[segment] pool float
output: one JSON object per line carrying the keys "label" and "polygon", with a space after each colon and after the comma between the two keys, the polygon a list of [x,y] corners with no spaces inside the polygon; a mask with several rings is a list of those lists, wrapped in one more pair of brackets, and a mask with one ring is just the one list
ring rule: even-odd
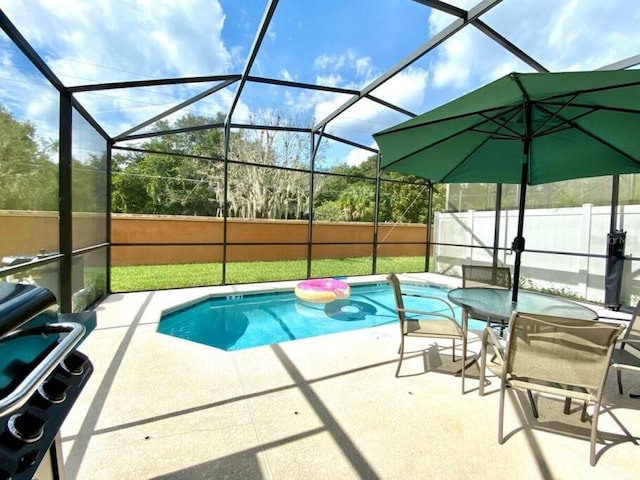
{"label": "pool float", "polygon": [[339,300],[329,303],[324,306],[324,312],[326,316],[335,320],[346,321],[356,321],[365,320],[367,315],[374,315],[377,313],[377,309],[372,305],[361,301],[345,300]]}
{"label": "pool float", "polygon": [[331,278],[323,278],[321,279],[310,279],[299,282],[295,288],[295,296],[301,300],[312,303],[328,303],[338,299],[347,299],[350,295],[350,288],[349,284],[343,281]]}

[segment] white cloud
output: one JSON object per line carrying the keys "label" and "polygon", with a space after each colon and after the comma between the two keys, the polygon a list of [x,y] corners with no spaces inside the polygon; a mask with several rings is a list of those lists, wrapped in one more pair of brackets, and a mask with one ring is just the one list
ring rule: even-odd
{"label": "white cloud", "polygon": [[321,75],[316,76],[316,80],[317,84],[322,85],[333,87],[340,87],[344,82],[343,78],[340,74],[335,73],[323,76]]}
{"label": "white cloud", "polygon": [[287,81],[294,81],[294,76],[290,73],[288,69],[281,69],[280,74],[282,79],[286,80]]}
{"label": "white cloud", "polygon": [[[64,83],[71,86],[79,84],[228,73],[235,60],[232,55],[239,53],[237,48],[226,49],[221,37],[225,16],[218,1],[212,0],[143,0],[133,1],[95,0],[88,2],[81,0],[62,0],[55,2],[34,0],[27,2],[10,1],[3,5],[3,10],[25,37],[45,58],[51,68]],[[111,134],[119,133],[117,125],[127,124],[131,126],[184,100],[208,87],[198,86],[191,89],[183,86],[174,88],[172,93],[166,88],[162,95],[153,94],[151,89],[115,90],[99,95],[87,95],[84,105]],[[108,118],[102,118],[99,112],[111,112]],[[44,99],[31,95],[32,100],[41,103]],[[131,107],[137,104],[141,108],[135,109]],[[117,107],[127,105],[123,111]]]}
{"label": "white cloud", "polygon": [[[361,99],[327,125],[327,132],[367,145],[371,140],[371,133],[385,128],[407,117],[378,103],[367,99]],[[337,55],[322,54],[315,59],[314,64],[317,68],[339,72],[328,75],[318,75],[315,80],[320,84],[359,90],[374,80],[377,73],[371,57],[358,57],[352,49],[343,54]],[[425,91],[427,86],[428,72],[421,68],[410,67],[396,75],[372,92],[374,96],[390,103],[399,105],[411,111],[420,113],[420,108],[424,101]],[[318,92],[306,97],[307,105],[313,105],[315,122],[321,121],[345,104],[352,96]]]}
{"label": "white cloud", "polygon": [[439,61],[435,65],[433,77],[433,85],[438,88],[449,86],[453,86],[459,88],[467,85],[471,74],[471,66],[469,62],[470,55],[466,55],[465,52],[473,52],[473,40],[471,36],[471,31],[468,29],[457,34],[454,40],[450,40],[443,45]]}
{"label": "white cloud", "polygon": [[551,70],[589,70],[601,67],[636,54],[640,51],[640,38],[636,33],[640,19],[640,3],[621,0],[611,0],[607,2],[571,0],[562,4],[555,15],[544,25],[541,35],[547,42],[535,46],[540,50],[535,53],[544,59]]}
{"label": "white cloud", "polygon": [[[374,155],[372,152],[366,150],[353,148],[355,149],[351,149],[347,155],[346,160],[347,165],[351,166],[355,166],[359,165],[366,160],[371,156]],[[371,146],[376,149],[377,147],[374,142]]]}
{"label": "white cloud", "polygon": [[[458,92],[465,91],[497,78],[501,72],[508,73],[512,67],[519,64],[514,57],[514,62],[510,64],[509,54],[499,47],[476,29],[466,27],[447,40],[434,51],[435,60],[432,65],[432,78],[433,86],[438,89],[447,88]],[[438,11],[433,11],[429,19],[430,31],[433,35],[450,24],[456,18]],[[460,2],[460,7],[468,8],[476,2]],[[508,67],[502,66],[506,63]]]}
{"label": "white cloud", "polygon": [[[222,41],[226,16],[219,0],[59,0],[55,2],[44,0],[2,0],[2,9],[68,85],[90,83],[240,72],[245,60],[248,46]],[[640,20],[640,3],[626,0],[520,0],[500,3],[483,18],[485,22],[551,70],[597,68],[640,52],[640,36],[635,34]],[[372,94],[419,114],[434,102],[441,103],[513,70],[523,70],[523,63],[473,27],[469,27],[448,40],[432,52],[376,90]],[[335,39],[335,45],[348,45],[336,54],[330,50],[314,59],[296,58],[287,49],[291,42],[283,43],[283,56],[289,60],[276,71],[282,79],[314,78],[318,84],[360,90],[382,73],[383,56],[395,47],[388,39],[382,39],[378,49],[362,54],[347,37]],[[211,85],[183,86],[108,91],[82,95],[82,103],[110,133],[116,134],[199,93]],[[287,89],[284,95],[266,87],[262,90],[248,86],[249,95],[242,97],[233,119],[248,118],[263,108],[290,108],[299,114],[311,112],[318,122],[344,104],[349,96],[322,92]],[[43,83],[2,43],[0,62],[9,74],[0,85],[0,102],[12,96],[25,103],[22,110],[43,115],[57,110],[56,95],[34,95]],[[329,130],[368,144],[372,133],[407,118],[365,98],[330,123]],[[236,90],[232,86],[191,107],[189,111],[212,115],[228,107]],[[429,33],[435,33],[453,21],[455,17],[433,10],[429,20]],[[456,7],[469,8],[477,4],[477,0],[450,0]],[[291,33],[280,23],[279,37],[286,38]],[[270,60],[268,48],[255,66]],[[349,33],[358,35],[357,24]],[[269,29],[269,39],[276,33]]]}
{"label": "white cloud", "polygon": [[[331,122],[328,127],[328,131],[350,138],[358,138],[359,141],[368,143],[371,139],[371,133],[385,128],[407,118],[398,113],[370,100],[362,99]],[[410,110],[415,109],[423,103],[428,79],[428,72],[419,68],[411,68],[396,75],[387,82],[372,92],[373,95],[391,103],[403,106]],[[345,103],[346,97],[327,97],[316,104],[314,116],[317,122],[325,118]]]}
{"label": "white cloud", "polygon": [[[371,57],[359,57],[352,49],[340,54],[321,54],[314,59],[314,67],[324,72],[316,76],[317,84],[358,90],[375,78],[375,69]],[[377,103],[367,100],[361,100],[331,122],[327,129],[328,132],[365,144],[371,142],[371,132],[389,126],[391,122],[402,119],[401,115]],[[424,69],[410,68],[405,72],[401,72],[374,92],[376,96],[384,100],[402,105],[409,109],[422,103],[428,74]],[[309,110],[313,112],[314,123],[322,120],[350,99],[350,95],[316,91],[301,91],[296,94],[286,92],[284,104],[300,112]]]}
{"label": "white cloud", "polygon": [[322,54],[314,59],[314,66],[319,69],[323,69],[322,70],[326,69],[330,66],[335,62],[335,57],[333,57],[327,54]]}
{"label": "white cloud", "polygon": [[355,60],[356,75],[361,78],[369,79],[373,78],[373,73],[374,69],[372,65],[372,59],[369,57],[362,57],[364,58],[359,58]]}
{"label": "white cloud", "polygon": [[[623,0],[570,0],[563,2],[552,0],[520,0],[501,3],[481,19],[551,71],[595,69],[634,55],[640,51],[640,37],[635,32],[640,21],[640,2],[630,2]],[[438,88],[447,88],[457,96],[512,71],[531,71],[532,69],[473,28],[466,28],[438,47],[433,64],[433,85]],[[435,33],[451,23],[455,17],[434,10],[429,19],[430,33]],[[456,2],[459,7],[468,8],[474,5],[475,1]]]}
{"label": "white cloud", "polygon": [[[29,2],[11,2],[3,8],[19,29],[36,48],[49,52],[49,61],[57,74],[70,85],[78,83],[116,81],[167,76],[185,76],[227,71],[232,60],[220,37],[225,18],[219,2],[209,0],[185,0],[178,2],[172,0],[134,1],[95,0],[88,2],[81,0],[66,0],[55,2],[33,0]],[[193,41],[196,34],[199,41]]]}
{"label": "white cloud", "polygon": [[[373,64],[371,56],[359,56],[353,49],[349,49],[343,53],[335,54],[324,53],[315,57],[313,65],[316,69],[323,71],[327,70],[337,73],[346,78],[355,78],[354,84],[362,85],[372,80],[377,72]],[[317,77],[321,79],[324,75]],[[353,88],[353,85],[346,87]]]}
{"label": "white cloud", "polygon": [[418,108],[423,104],[429,78],[429,74],[425,69],[410,67],[406,70],[393,77],[375,90],[373,94],[389,102],[406,108],[410,110]]}

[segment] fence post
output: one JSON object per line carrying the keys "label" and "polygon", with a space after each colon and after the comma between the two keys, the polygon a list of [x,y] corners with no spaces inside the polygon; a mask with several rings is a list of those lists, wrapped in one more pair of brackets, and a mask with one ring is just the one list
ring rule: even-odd
{"label": "fence post", "polygon": [[439,247],[440,237],[439,239],[440,229],[440,223],[441,211],[434,211],[433,230],[431,241],[432,241],[432,252],[433,264],[434,268],[432,272],[437,273],[440,271],[438,267]]}
{"label": "fence post", "polygon": [[[593,204],[583,204],[581,210],[579,243],[578,250],[579,253],[589,254],[591,247],[591,229],[593,222]],[[578,256],[578,272],[577,285],[579,295],[584,298],[588,298],[589,280],[589,264],[590,258],[587,256]]]}
{"label": "fence post", "polygon": [[467,223],[466,221],[468,235],[467,236],[467,252],[466,256],[469,264],[473,264],[474,238],[474,234],[475,210],[468,210],[467,215]]}

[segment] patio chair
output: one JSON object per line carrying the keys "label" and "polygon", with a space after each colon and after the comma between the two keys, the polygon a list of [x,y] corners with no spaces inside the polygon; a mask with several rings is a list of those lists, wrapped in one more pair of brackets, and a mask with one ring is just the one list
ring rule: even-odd
{"label": "patio chair", "polygon": [[[504,363],[504,359],[506,346],[506,341],[503,337],[498,337],[491,327],[487,326],[483,331],[481,343],[481,348],[479,366],[480,371],[479,384],[479,395],[484,396],[484,390],[486,383],[486,369],[489,369],[495,376],[500,377]],[[527,394],[531,407],[534,418],[538,418],[538,411],[531,390],[527,389]],[[489,345],[493,351],[492,359],[487,363],[486,357]]]}
{"label": "patio chair", "polygon": [[468,287],[499,287],[508,289],[512,289],[511,273],[509,267],[478,266],[480,265],[462,265],[462,284],[463,288]]}
{"label": "patio chair", "polygon": [[[633,312],[629,323],[625,332],[613,353],[612,366],[616,371],[619,394],[623,394],[622,373],[624,371],[640,372],[640,322],[636,321],[640,313],[640,302],[638,302]],[[640,393],[633,393],[629,395],[635,398],[640,397]]]}
{"label": "patio chair", "polygon": [[510,330],[505,352],[501,376],[498,428],[498,444],[504,444],[503,428],[504,406],[506,389],[517,390],[530,390],[565,398],[565,413],[568,413],[572,398],[584,401],[581,420],[586,422],[586,409],[589,402],[594,402],[594,409],[591,421],[590,438],[590,464],[595,465],[596,458],[595,451],[598,418],[606,379],[616,339],[624,328],[621,324],[558,317],[520,312],[514,312],[510,321]]}
{"label": "patio chair", "polygon": [[[462,391],[464,395],[465,371],[466,367],[467,339],[461,326],[456,322],[454,309],[446,300],[436,297],[402,292],[400,281],[395,273],[390,273],[387,277],[387,281],[391,286],[394,293],[396,307],[401,331],[400,342],[398,352],[400,356],[395,374],[398,378],[404,356],[405,348],[405,337],[411,336],[416,337],[452,339],[453,344],[452,359],[455,363],[455,340],[462,340],[462,366],[461,370],[462,384]],[[404,297],[415,297],[429,301],[430,311],[405,308]],[[407,314],[418,315],[409,317]]]}
{"label": "patio chair", "polygon": [[[495,287],[508,289],[512,288],[511,270],[507,267],[482,266],[476,265],[462,265],[462,288],[475,287]],[[490,316],[479,318],[474,316],[477,320],[486,321],[488,326],[494,325],[500,328],[500,333],[502,336],[506,327],[503,321],[491,318]]]}

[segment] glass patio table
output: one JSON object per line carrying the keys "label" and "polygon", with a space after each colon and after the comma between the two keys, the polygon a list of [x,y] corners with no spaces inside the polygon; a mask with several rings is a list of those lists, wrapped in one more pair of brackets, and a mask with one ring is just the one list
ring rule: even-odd
{"label": "glass patio table", "polygon": [[581,304],[555,296],[533,292],[519,290],[517,303],[512,301],[512,291],[504,288],[469,287],[453,289],[448,294],[448,299],[453,303],[461,307],[463,311],[463,325],[466,332],[469,317],[480,320],[498,322],[507,325],[513,311],[517,311],[592,320],[598,320],[597,312]]}

